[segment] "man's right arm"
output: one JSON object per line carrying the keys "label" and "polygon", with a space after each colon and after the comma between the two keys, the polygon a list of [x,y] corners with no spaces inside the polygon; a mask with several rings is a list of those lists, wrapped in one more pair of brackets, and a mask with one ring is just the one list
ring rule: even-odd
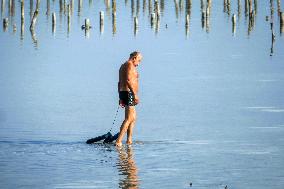
{"label": "man's right arm", "polygon": [[136,85],[135,87],[136,83],[134,82],[135,80],[135,75],[132,67],[130,66],[128,66],[127,69],[127,83],[128,87],[133,94],[134,94],[135,102],[137,104],[139,103],[138,94],[135,92],[138,90],[135,90],[136,88],[135,89]]}

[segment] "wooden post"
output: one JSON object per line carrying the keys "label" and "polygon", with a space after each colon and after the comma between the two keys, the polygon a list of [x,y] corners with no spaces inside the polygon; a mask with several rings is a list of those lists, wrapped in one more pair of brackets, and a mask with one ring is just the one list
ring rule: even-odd
{"label": "wooden post", "polygon": [[208,34],[210,30],[210,17],[206,17],[205,21],[206,31]]}
{"label": "wooden post", "polygon": [[63,10],[63,0],[59,0],[59,10],[61,14]]}
{"label": "wooden post", "polygon": [[67,21],[68,26],[67,29],[68,33],[69,33],[71,24],[71,8],[69,3],[67,6],[67,16],[68,14]]}
{"label": "wooden post", "polygon": [[156,18],[155,29],[155,33],[156,35],[159,31],[160,23],[160,19],[158,18]]}
{"label": "wooden post", "polygon": [[135,4],[134,0],[131,0],[131,14],[132,18],[135,12]]}
{"label": "wooden post", "polygon": [[190,15],[191,13],[191,0],[186,0],[186,9],[185,13],[186,15]]}
{"label": "wooden post", "polygon": [[248,0],[245,0],[245,15],[247,18],[248,12]]}
{"label": "wooden post", "polygon": [[37,10],[35,10],[31,23],[30,28],[30,30],[34,30],[35,25],[37,20],[37,15],[38,17],[39,11]]}
{"label": "wooden post", "polygon": [[134,27],[137,28],[138,26],[138,18],[136,17],[134,17]]}
{"label": "wooden post", "polygon": [[[160,6],[161,14],[163,15],[165,7],[165,0],[160,0]],[[190,1],[191,1],[192,0],[190,0]]]}
{"label": "wooden post", "polygon": [[33,0],[30,0],[30,22],[32,20],[33,12]]}
{"label": "wooden post", "polygon": [[117,34],[116,33],[116,12],[113,12],[112,15],[112,23],[113,35]]}
{"label": "wooden post", "polygon": [[201,19],[202,27],[203,29],[205,25],[205,13],[206,15],[205,11],[202,11]]}
{"label": "wooden post", "polygon": [[186,22],[185,23],[186,27],[189,26],[190,17],[188,13],[186,16]]}
{"label": "wooden post", "polygon": [[[204,1],[202,0],[200,0],[200,9],[203,10],[204,8]],[[225,3],[225,0],[224,1]]]}
{"label": "wooden post", "polygon": [[24,0],[21,0],[21,20],[24,20]]}
{"label": "wooden post", "polygon": [[25,21],[24,14],[24,0],[21,0],[21,39],[23,39],[24,31],[24,19]]}
{"label": "wooden post", "polygon": [[143,0],[143,14],[145,14],[146,8],[146,0]]}
{"label": "wooden post", "polygon": [[82,0],[78,0],[78,15],[80,16],[82,5]]}
{"label": "wooden post", "polygon": [[63,9],[64,15],[66,15],[67,9],[67,5],[66,0],[64,0],[63,3]]}
{"label": "wooden post", "polygon": [[136,16],[138,17],[139,16],[140,8],[140,0],[137,0],[136,3]]}
{"label": "wooden post", "polygon": [[134,17],[134,35],[138,34],[137,33],[138,27],[138,18],[136,17]]}
{"label": "wooden post", "polygon": [[249,0],[249,14],[251,17],[251,13],[253,9],[252,8],[252,0]]}
{"label": "wooden post", "polygon": [[208,6],[206,9],[206,19],[208,19],[210,15],[210,10]]}
{"label": "wooden post", "polygon": [[4,16],[5,8],[5,0],[2,0],[1,3],[1,12],[2,18]]}
{"label": "wooden post", "polygon": [[280,12],[280,25],[284,25],[284,12]]}
{"label": "wooden post", "polygon": [[257,4],[257,0],[254,0],[254,10],[256,15],[257,13],[257,6],[258,8]]}
{"label": "wooden post", "polygon": [[8,13],[10,17],[12,13],[12,0],[9,0],[8,3]]}
{"label": "wooden post", "polygon": [[52,32],[55,33],[56,29],[56,15],[54,11],[52,14]]}
{"label": "wooden post", "polygon": [[47,0],[47,4],[46,4],[47,6],[46,9],[47,7],[46,14],[49,19],[50,11],[50,0]]}
{"label": "wooden post", "polygon": [[280,12],[280,34],[284,33],[284,13],[282,12]]}
{"label": "wooden post", "polygon": [[85,29],[88,30],[91,28],[90,21],[89,19],[85,19]]}
{"label": "wooden post", "polygon": [[155,22],[155,13],[151,13],[151,26],[152,28]]}
{"label": "wooden post", "polygon": [[232,24],[235,25],[236,23],[236,15],[234,13],[232,16]]}
{"label": "wooden post", "polygon": [[242,8],[241,4],[241,0],[238,0],[238,18],[240,18],[241,14],[241,6]]}
{"label": "wooden post", "polygon": [[231,8],[230,4],[231,6],[230,0],[227,0],[227,14],[230,15]]}
{"label": "wooden post", "polygon": [[100,33],[103,33],[104,29],[104,12],[102,11],[100,11]]}
{"label": "wooden post", "polygon": [[104,12],[102,11],[100,11],[100,26],[104,25]]}
{"label": "wooden post", "polygon": [[39,12],[40,0],[37,0],[36,3],[36,9],[33,15],[30,26],[30,30],[34,30],[34,29],[37,19]]}
{"label": "wooden post", "polygon": [[232,16],[232,33],[235,34],[236,28],[236,16],[234,13]]}
{"label": "wooden post", "polygon": [[179,8],[177,0],[174,0],[175,5],[175,9],[176,19],[180,18],[179,17]]}
{"label": "wooden post", "polygon": [[154,10],[156,14],[156,15],[158,19],[160,15],[160,11],[159,4],[158,0],[155,0],[154,6]]}
{"label": "wooden post", "polygon": [[148,0],[148,13],[149,15],[152,14],[152,0]]}
{"label": "wooden post", "polygon": [[115,12],[116,12],[116,0],[112,0],[112,11]]}
{"label": "wooden post", "polygon": [[271,39],[271,50],[270,54],[271,52],[270,56],[272,56],[274,52],[274,47],[275,37],[274,30],[272,30]]}
{"label": "wooden post", "polygon": [[280,0],[277,0],[277,7],[278,13],[280,16],[281,10],[281,5]]}
{"label": "wooden post", "polygon": [[21,32],[20,37],[21,35],[20,39],[23,40],[24,38],[24,32],[25,28],[24,19],[21,19]]}
{"label": "wooden post", "polygon": [[17,28],[16,24],[13,24],[13,33],[15,33],[17,29]]}
{"label": "wooden post", "polygon": [[190,16],[188,13],[186,16],[185,29],[186,27],[186,36],[188,36],[189,30],[189,28]]}
{"label": "wooden post", "polygon": [[71,15],[73,15],[74,7],[74,0],[70,0],[71,11]]}

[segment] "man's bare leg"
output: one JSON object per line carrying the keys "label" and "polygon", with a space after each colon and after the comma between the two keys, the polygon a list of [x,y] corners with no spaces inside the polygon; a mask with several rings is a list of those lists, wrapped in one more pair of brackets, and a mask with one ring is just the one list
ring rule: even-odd
{"label": "man's bare leg", "polygon": [[[125,109],[125,120],[124,120],[122,125],[120,129],[120,133],[117,140],[116,139],[116,144],[117,146],[121,146],[122,144],[122,140],[126,131],[128,131],[128,128],[130,128],[132,123],[134,123],[136,119],[136,114],[135,107],[133,106],[126,106]],[[132,130],[131,128],[131,132],[130,135],[131,133],[130,137],[132,134]],[[133,124],[132,128],[134,126]],[[129,140],[126,141],[130,142],[129,141]],[[130,139],[131,143],[132,141]],[[129,137],[127,138],[129,139]]]}
{"label": "man's bare leg", "polygon": [[132,116],[131,116],[133,121],[132,121],[128,127],[127,132],[127,142],[125,143],[129,144],[132,144],[132,139],[133,127],[135,126],[136,116],[136,111],[134,106],[132,107],[130,111]]}
{"label": "man's bare leg", "polygon": [[122,144],[122,140],[124,136],[124,135],[128,128],[131,122],[130,117],[130,110],[129,106],[126,106],[125,109],[125,118],[120,128],[120,132],[118,137],[116,141],[116,146],[121,146]]}
{"label": "man's bare leg", "polygon": [[135,122],[132,122],[129,126],[127,130],[127,142],[125,142],[129,145],[132,144],[132,137],[133,127],[135,126]]}

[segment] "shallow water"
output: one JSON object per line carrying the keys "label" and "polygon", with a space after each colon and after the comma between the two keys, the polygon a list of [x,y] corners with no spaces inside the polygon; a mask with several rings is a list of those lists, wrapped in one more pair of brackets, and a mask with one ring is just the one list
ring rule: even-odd
{"label": "shallow water", "polygon": [[[7,0],[1,18],[8,17],[10,22],[7,29],[0,28],[0,150],[0,183],[3,188],[215,188],[241,188],[254,189],[269,188],[282,189],[284,185],[284,95],[284,68],[283,61],[284,38],[280,31],[277,1],[273,1],[273,12],[271,16],[270,1],[258,1],[255,22],[252,28],[248,28],[248,16],[245,16],[245,2],[241,0],[241,10],[238,16],[238,1],[232,0],[229,13],[224,11],[223,1],[212,1],[210,17],[203,25],[201,17],[201,1],[192,1],[189,27],[185,28],[185,18],[186,4],[176,4],[172,1],[160,1],[161,21],[151,27],[148,2],[143,7],[143,1],[116,1],[116,20],[112,20],[112,1],[84,1],[79,13],[78,1],[74,1],[74,8],[71,19],[71,24],[68,31],[67,14],[59,11],[59,1],[50,1],[50,14],[46,14],[47,1],[41,1],[40,10],[33,37],[29,29],[30,14],[36,7],[35,2],[30,12],[30,1],[25,1],[25,29],[21,34],[20,3],[14,0],[16,10],[9,12]],[[112,145],[95,144],[91,145],[84,144],[87,139],[106,133],[111,127],[117,106],[117,72],[119,67],[133,50],[141,51],[144,58],[139,70],[140,76],[140,103],[137,107],[138,120],[134,132],[134,144],[130,147],[116,148]],[[92,29],[88,32],[80,30],[85,18],[90,18]],[[123,117],[123,110],[120,109],[113,130],[117,132]],[[100,32],[99,11],[104,11],[105,16],[104,29]],[[52,33],[51,12],[56,12],[57,19],[56,30]],[[271,42],[270,20],[274,22],[275,43]],[[231,17],[233,13],[237,15],[236,30],[232,30]],[[138,30],[133,29],[133,18],[138,15]],[[18,30],[13,31],[14,22]]]}

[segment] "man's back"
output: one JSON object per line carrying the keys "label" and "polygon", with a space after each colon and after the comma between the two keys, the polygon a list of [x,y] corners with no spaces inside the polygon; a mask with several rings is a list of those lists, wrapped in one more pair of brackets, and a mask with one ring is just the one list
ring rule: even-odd
{"label": "man's back", "polygon": [[127,62],[123,63],[125,64],[122,64],[119,70],[119,91],[129,91],[129,89],[127,85]]}

